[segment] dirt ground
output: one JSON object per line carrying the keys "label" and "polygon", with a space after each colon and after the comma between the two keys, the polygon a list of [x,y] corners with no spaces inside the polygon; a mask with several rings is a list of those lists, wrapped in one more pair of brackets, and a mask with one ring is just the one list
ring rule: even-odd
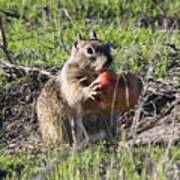
{"label": "dirt ground", "polygon": [[[143,91],[141,95],[139,104],[136,109],[122,114],[118,119],[118,125],[119,133],[124,132],[128,141],[138,144],[141,143],[159,143],[157,144],[171,143],[180,144],[180,87],[179,83],[180,71],[179,66],[180,68],[179,59],[169,65],[170,73],[163,78],[157,79],[152,76],[146,77]],[[37,78],[37,74],[34,76],[29,75],[23,76],[19,75],[17,78],[17,73],[13,68],[10,70],[5,67],[5,72],[8,76],[6,78],[12,85],[5,89],[0,89],[0,145],[9,152],[15,153],[27,149],[34,152],[38,152],[42,150],[41,143],[42,143],[40,134],[38,128],[38,123],[36,115],[36,102],[40,91],[47,79],[46,77]],[[17,81],[11,81],[15,79]],[[125,131],[121,130],[125,128]]]}

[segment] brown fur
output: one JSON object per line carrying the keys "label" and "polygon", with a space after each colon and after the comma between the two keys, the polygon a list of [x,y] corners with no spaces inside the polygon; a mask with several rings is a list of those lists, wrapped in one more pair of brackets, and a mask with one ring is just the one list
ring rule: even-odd
{"label": "brown fur", "polygon": [[93,84],[93,80],[97,77],[101,70],[109,68],[112,60],[111,57],[109,45],[105,44],[98,40],[95,34],[91,33],[88,40],[82,40],[79,34],[77,38],[73,45],[71,55],[69,59],[63,67],[61,72],[54,78],[49,80],[42,90],[37,103],[37,112],[38,118],[40,125],[40,129],[43,139],[50,139],[54,141],[61,141],[70,142],[74,141],[73,137],[76,136],[77,140],[82,140],[82,136],[87,136],[84,124],[83,125],[84,120],[86,125],[88,121],[94,122],[94,119],[100,121],[98,117],[102,117],[100,112],[98,111],[97,106],[93,100],[99,93],[99,84]]}

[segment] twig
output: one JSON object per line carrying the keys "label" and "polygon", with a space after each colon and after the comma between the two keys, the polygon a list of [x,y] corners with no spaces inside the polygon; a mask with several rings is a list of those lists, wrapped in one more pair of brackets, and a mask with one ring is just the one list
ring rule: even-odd
{"label": "twig", "polygon": [[3,14],[12,18],[16,18],[19,19],[21,17],[18,11],[12,10],[5,10],[1,8],[0,7],[0,12],[4,13]]}
{"label": "twig", "polygon": [[4,67],[5,68],[10,69],[14,69],[22,74],[22,70],[25,74],[30,75],[35,75],[40,76],[38,75],[43,75],[49,78],[53,77],[55,76],[50,73],[50,72],[43,70],[42,70],[36,67],[29,67],[19,66],[15,64],[13,64],[3,60],[4,59],[0,59],[0,65],[1,63]]}
{"label": "twig", "polygon": [[[141,128],[140,128],[136,131],[138,135],[139,134],[145,131],[150,129],[151,128],[163,118],[167,115],[172,111],[175,106],[176,108],[176,105],[180,104],[180,101],[178,100],[175,101],[175,102],[171,104],[167,110],[162,114],[161,115],[153,116],[151,122],[149,119],[149,121],[146,119],[145,118],[144,122],[148,122],[145,126],[142,124],[145,124],[143,123],[142,123],[138,126],[142,126],[143,125],[144,126]],[[128,138],[129,139],[127,140],[132,139],[133,135],[130,135]]]}
{"label": "twig", "polygon": [[3,25],[2,17],[0,15],[0,37],[2,37],[2,45],[0,45],[0,47],[3,51],[6,57],[9,62],[15,64],[15,62],[11,54],[9,48],[8,50],[8,45],[6,36]]}

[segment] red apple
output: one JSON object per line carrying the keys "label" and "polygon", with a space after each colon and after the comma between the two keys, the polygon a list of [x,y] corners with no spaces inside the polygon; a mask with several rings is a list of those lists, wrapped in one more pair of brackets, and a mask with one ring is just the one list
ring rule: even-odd
{"label": "red apple", "polygon": [[97,81],[99,81],[100,82],[102,87],[105,88],[106,88],[110,85],[114,84],[115,80],[116,81],[114,73],[106,71],[102,73],[101,73],[96,80]]}
{"label": "red apple", "polygon": [[129,72],[129,73],[124,74],[126,73],[120,75],[119,78],[112,72],[106,72],[108,71],[101,73],[96,80],[97,81],[101,83],[102,96],[101,96],[97,99],[99,108],[104,110],[108,110],[113,109],[116,111],[120,111],[123,112],[128,110],[134,107],[138,102],[138,100],[141,88],[138,81],[138,77],[134,74]]}
{"label": "red apple", "polygon": [[116,81],[116,77],[114,73],[113,72],[105,71],[107,72],[102,72],[95,80],[95,81],[100,83],[101,87],[100,89],[102,92],[102,94],[101,95],[96,97],[96,101],[89,101],[84,104],[84,108],[85,110],[89,110],[91,111],[99,109],[103,110],[107,110],[111,108],[110,107],[112,103],[112,97],[114,89],[114,85]]}
{"label": "red apple", "polygon": [[112,103],[112,98],[114,87],[116,80],[115,74],[111,72],[108,71],[101,73],[96,80],[98,82],[100,82],[102,94],[103,95],[97,98],[98,104],[98,105],[100,108],[101,109],[109,109],[109,107]]}

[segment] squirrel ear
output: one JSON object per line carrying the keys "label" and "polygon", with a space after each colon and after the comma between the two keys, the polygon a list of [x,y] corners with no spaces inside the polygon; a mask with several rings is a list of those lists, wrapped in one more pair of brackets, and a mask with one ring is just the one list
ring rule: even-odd
{"label": "squirrel ear", "polygon": [[76,38],[74,44],[75,47],[77,47],[77,45],[82,39],[81,33],[79,32],[77,32]]}
{"label": "squirrel ear", "polygon": [[95,31],[90,31],[89,34],[89,38],[92,39],[97,39],[97,36]]}
{"label": "squirrel ear", "polygon": [[79,32],[77,32],[76,39],[77,41],[81,41],[82,39],[81,33]]}

